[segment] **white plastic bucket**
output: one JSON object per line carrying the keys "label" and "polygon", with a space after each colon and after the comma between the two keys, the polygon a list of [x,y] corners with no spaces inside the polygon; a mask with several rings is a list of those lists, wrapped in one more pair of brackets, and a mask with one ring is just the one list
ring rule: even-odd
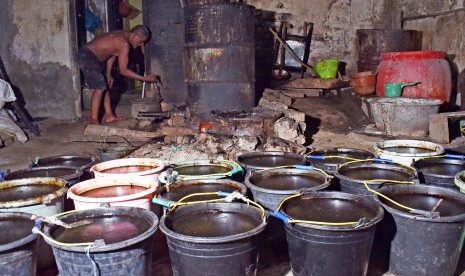
{"label": "white plastic bucket", "polygon": [[376,157],[383,159],[391,160],[394,162],[409,166],[414,162],[420,159],[438,155],[444,153],[444,149],[441,145],[427,141],[417,140],[388,140],[376,143],[374,147]]}
{"label": "white plastic bucket", "polygon": [[[94,208],[98,207],[103,204],[107,204],[112,207],[117,206],[139,207],[147,210],[151,210],[151,201],[159,185],[158,181],[151,178],[138,176],[140,177],[122,178],[107,178],[103,177],[87,180],[76,184],[69,189],[67,194],[68,198],[73,199],[76,210],[80,210]],[[111,188],[103,192],[98,197],[90,196],[83,196],[82,194],[93,190],[97,190],[103,188]],[[141,191],[126,191],[122,193],[116,190],[125,186],[145,188]],[[117,196],[113,195],[120,193],[123,195]]]}
{"label": "white plastic bucket", "polygon": [[[127,177],[144,176],[149,177],[153,179],[157,179],[159,174],[165,169],[166,163],[160,160],[149,158],[123,158],[99,163],[91,167],[91,171],[94,172],[95,178],[104,177],[109,177],[118,178]],[[138,171],[137,167],[152,167],[150,168]],[[134,168],[134,172],[131,172],[131,168]],[[123,169],[127,167],[127,170]]]}

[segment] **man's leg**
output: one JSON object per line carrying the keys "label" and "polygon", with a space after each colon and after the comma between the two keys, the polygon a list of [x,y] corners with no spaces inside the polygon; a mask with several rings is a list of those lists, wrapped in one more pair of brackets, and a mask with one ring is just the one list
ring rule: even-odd
{"label": "man's leg", "polygon": [[107,122],[111,122],[119,119],[119,118],[113,111],[111,105],[110,92],[108,89],[106,92],[105,90],[104,102],[105,120]]}
{"label": "man's leg", "polygon": [[91,103],[91,115],[90,124],[100,124],[98,118],[99,111],[101,104],[104,91],[103,89],[95,89],[92,94]]}

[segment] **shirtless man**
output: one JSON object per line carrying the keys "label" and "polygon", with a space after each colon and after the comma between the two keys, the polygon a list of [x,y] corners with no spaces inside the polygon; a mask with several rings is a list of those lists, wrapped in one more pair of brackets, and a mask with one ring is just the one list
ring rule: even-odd
{"label": "shirtless man", "polygon": [[113,82],[111,74],[111,69],[117,57],[118,63],[119,73],[127,77],[137,80],[148,82],[154,82],[158,75],[152,74],[145,77],[138,74],[128,68],[128,55],[130,45],[134,48],[142,47],[149,37],[149,29],[139,24],[130,31],[116,31],[107,33],[94,39],[82,47],[77,54],[77,59],[79,66],[90,89],[93,89],[91,101],[91,113],[90,124],[99,124],[98,115],[103,95],[105,94],[103,102],[105,114],[105,122],[111,122],[118,119],[111,107],[110,97],[108,89],[112,88]]}

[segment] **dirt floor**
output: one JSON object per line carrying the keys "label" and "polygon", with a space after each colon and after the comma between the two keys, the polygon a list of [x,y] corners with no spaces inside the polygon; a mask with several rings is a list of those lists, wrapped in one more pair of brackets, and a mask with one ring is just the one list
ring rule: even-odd
{"label": "dirt floor", "polygon": [[[326,97],[318,97],[296,98],[293,108],[308,114],[306,137],[310,143],[306,146],[314,150],[327,149],[335,147],[347,147],[363,149],[373,152],[373,147],[376,142],[384,140],[383,137],[361,134],[367,125],[371,123],[357,104],[345,96],[337,95]],[[30,140],[25,143],[15,142],[0,149],[0,171],[13,171],[25,168],[37,157],[60,155],[98,154],[106,145],[104,140],[97,142],[69,142],[73,140],[78,140],[82,136],[87,123],[87,117],[74,121],[65,121],[53,119],[48,119],[38,122],[41,134],[38,138],[28,133]],[[281,236],[281,241],[264,241],[260,257],[261,262],[258,271],[258,275],[291,275],[287,247]],[[155,275],[172,275],[168,251],[164,235],[158,231],[156,235],[152,267]],[[130,99],[138,96],[138,93],[123,95],[116,112],[123,116],[130,117]],[[378,254],[372,254],[378,258],[373,262],[369,269],[369,275],[382,275],[387,269],[385,259],[381,260]],[[56,268],[39,274],[40,276],[57,275]]]}

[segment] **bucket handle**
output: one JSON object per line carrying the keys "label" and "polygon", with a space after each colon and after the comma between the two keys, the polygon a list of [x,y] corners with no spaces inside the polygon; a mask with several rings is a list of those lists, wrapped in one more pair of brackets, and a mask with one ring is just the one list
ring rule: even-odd
{"label": "bucket handle", "polygon": [[365,225],[367,222],[365,217],[360,218],[358,221],[342,222],[329,222],[317,221],[301,220],[297,220],[290,217],[281,212],[280,209],[281,209],[283,204],[288,200],[292,198],[298,197],[303,195],[304,193],[300,192],[302,193],[295,194],[287,197],[282,200],[281,201],[276,210],[274,210],[271,214],[282,221],[287,224],[294,223],[300,223],[317,225],[330,226],[352,226],[356,229],[361,227]]}
{"label": "bucket handle", "polygon": [[438,218],[440,217],[440,213],[435,211],[436,209],[442,201],[442,199],[441,198],[438,202],[431,211],[428,211],[419,209],[415,209],[408,206],[402,204],[379,192],[374,190],[369,187],[369,183],[380,182],[388,182],[400,184],[412,184],[415,182],[411,181],[400,181],[384,179],[374,179],[370,180],[366,180],[363,182],[368,191],[369,191],[385,199],[399,207],[409,211],[410,213],[434,219],[434,218]]}

